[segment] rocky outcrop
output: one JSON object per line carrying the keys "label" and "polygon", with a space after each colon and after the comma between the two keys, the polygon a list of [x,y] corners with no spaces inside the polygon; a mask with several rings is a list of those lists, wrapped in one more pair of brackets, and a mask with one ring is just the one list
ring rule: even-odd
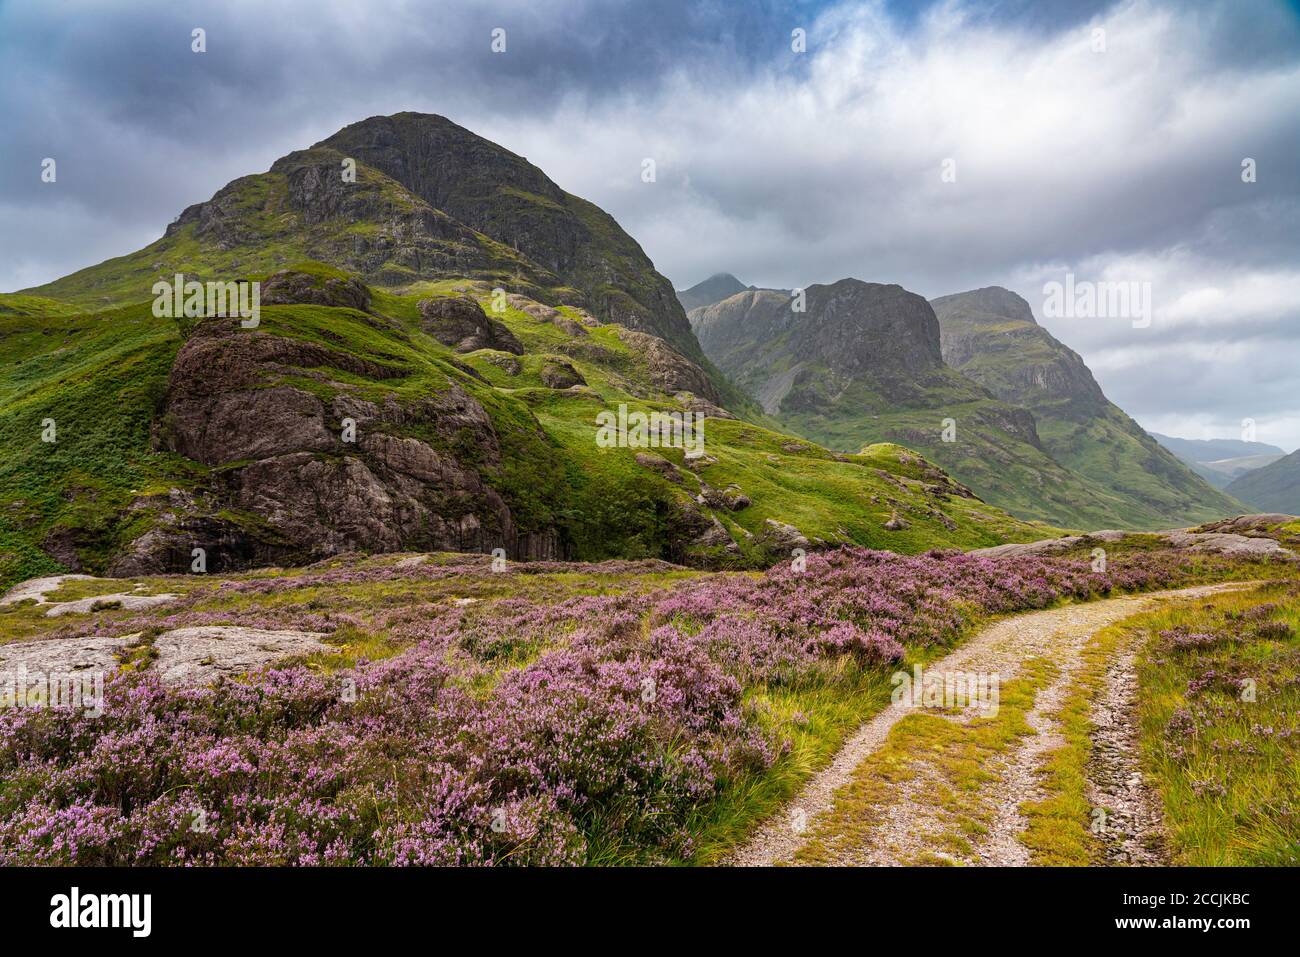
{"label": "rocky outcrop", "polygon": [[[1214,531],[1208,532],[1192,529],[1174,529],[1156,533],[1163,545],[1179,550],[1214,553],[1229,556],[1292,562],[1300,561],[1300,556],[1274,539],[1257,535]],[[973,550],[969,554],[993,557],[1008,556],[1033,556],[1058,554],[1079,547],[1108,542],[1119,542],[1135,534],[1118,530],[1105,530],[1082,535],[1075,535],[1026,543],[1013,543]]]}
{"label": "rocky outcrop", "polygon": [[808,550],[812,547],[809,539],[795,526],[769,518],[765,520],[763,528],[755,543],[774,556],[788,558],[794,549]]}
{"label": "rocky outcrop", "polygon": [[647,375],[658,390],[669,393],[688,392],[701,397],[711,403],[717,404],[720,399],[707,374],[700,367],[677,351],[662,339],[630,329],[618,329],[619,337],[635,356],[639,366]]}
{"label": "rocky outcrop", "polygon": [[[15,642],[0,645],[0,672],[17,672],[22,668],[32,675],[62,676],[66,682],[68,676],[82,675],[93,681],[97,674],[104,678],[115,673],[119,665],[119,655],[130,643],[129,637],[86,636],[74,638]],[[91,708],[93,702],[77,702]],[[82,688],[83,694],[90,689]]]}
{"label": "rocky outcrop", "polygon": [[642,467],[649,469],[657,473],[667,480],[677,484],[683,484],[683,479],[681,473],[675,465],[661,456],[650,452],[636,452],[635,457],[636,463]]}
{"label": "rocky outcrop", "polygon": [[540,374],[541,381],[546,387],[554,389],[567,389],[577,385],[587,385],[586,381],[583,377],[570,363],[560,360],[548,360],[543,364]]}
{"label": "rocky outcrop", "polygon": [[[502,453],[492,420],[482,405],[450,378],[442,391],[413,400],[390,394],[379,401],[361,398],[346,384],[328,381],[328,368],[380,380],[398,375],[399,370],[314,344],[242,329],[234,322],[202,323],[175,358],[157,437],[158,445],[215,469],[200,495],[168,503],[172,508],[113,565],[116,573],[188,569],[192,547],[206,548],[210,570],[246,567],[262,558],[299,560],[351,551],[439,550],[486,551],[502,546],[513,557],[562,558],[560,538],[554,529],[521,535],[502,496],[485,482],[480,469],[499,465]],[[334,392],[333,399],[279,381],[284,375],[304,376],[310,371]],[[473,466],[450,449],[473,449]]]}
{"label": "rocky outcrop", "polygon": [[700,491],[696,498],[699,503],[715,509],[726,509],[730,511],[740,511],[752,504],[750,498],[744,494],[738,485],[732,484],[721,490],[715,488],[705,483],[701,483]]}
{"label": "rocky outcrop", "polygon": [[[336,654],[339,649],[324,642],[325,634],[290,630],[277,631],[237,626],[202,626],[167,630],[151,639],[140,633],[111,637],[59,638],[0,645],[0,671],[14,671],[24,667],[29,674],[60,675],[71,691],[68,676],[85,675],[90,681],[106,679],[117,671],[124,656],[135,647],[151,646],[144,666],[166,685],[204,685],[223,678],[230,678],[273,663],[310,654]],[[74,705],[89,708],[103,706],[92,697],[94,684],[79,689],[85,697]]]}
{"label": "rocky outcrop", "polygon": [[262,283],[260,295],[262,305],[280,305],[303,304],[353,308],[365,312],[369,307],[371,296],[369,288],[355,277],[345,277],[321,276],[299,270],[282,270],[273,274]]}
{"label": "rocky outcrop", "polygon": [[180,628],[164,632],[152,640],[151,645],[155,657],[150,670],[158,674],[164,685],[203,685],[224,677],[233,677],[274,662],[315,653],[337,653],[339,649],[324,642],[325,634],[290,630],[277,631],[237,626],[204,626]]}
{"label": "rocky outcrop", "polygon": [[468,296],[451,296],[420,301],[421,328],[442,343],[462,353],[483,349],[490,349],[520,355],[524,351],[517,339],[503,323],[490,319],[476,300]]}

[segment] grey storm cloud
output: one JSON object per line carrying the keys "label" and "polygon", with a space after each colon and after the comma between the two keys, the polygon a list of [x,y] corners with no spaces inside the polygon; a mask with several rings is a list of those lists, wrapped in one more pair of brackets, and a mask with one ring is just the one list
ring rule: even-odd
{"label": "grey storm cloud", "polygon": [[[679,287],[725,269],[749,283],[786,287],[851,277],[900,283],[930,297],[993,283],[1017,289],[1058,337],[1083,354],[1111,396],[1144,424],[1162,431],[1233,433],[1245,414],[1287,449],[1300,444],[1300,296],[1287,298],[1300,277],[1300,30],[1294,7],[1282,2],[1063,2],[777,2],[560,0],[403,3],[324,2],[108,5],[19,1],[0,4],[0,170],[0,290],[32,286],[148,243],[186,206],[359,118],[406,109],[441,113],[533,160],[563,186],[609,209]],[[1150,280],[1157,317],[1145,331],[1121,322],[1058,321],[1043,315],[1042,285],[1070,270],[1085,279]],[[39,182],[43,157],[58,160],[58,184]],[[1257,165],[1257,183],[1242,183],[1239,164],[1249,156]],[[208,53],[191,53],[190,31],[206,29]],[[507,53],[490,52],[491,30],[506,29]],[[794,27],[807,30],[807,53],[790,50]],[[656,160],[657,182],[641,182],[644,158]],[[957,181],[942,182],[939,167],[950,158]]]}

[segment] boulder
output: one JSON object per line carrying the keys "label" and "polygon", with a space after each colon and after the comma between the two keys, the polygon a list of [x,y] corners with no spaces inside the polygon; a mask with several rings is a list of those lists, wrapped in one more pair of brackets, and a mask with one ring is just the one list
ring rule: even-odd
{"label": "boulder", "polygon": [[325,277],[297,270],[287,269],[274,273],[261,284],[260,300],[263,305],[305,304],[352,308],[362,312],[368,310],[371,297],[368,287],[356,278]]}
{"label": "boulder", "polygon": [[461,353],[484,349],[492,349],[517,355],[524,353],[522,346],[504,324],[490,319],[476,300],[466,294],[423,300],[418,303],[421,318],[421,328],[442,343]]}
{"label": "boulder", "polygon": [[764,526],[758,537],[757,542],[770,553],[778,553],[785,557],[795,548],[807,550],[812,546],[809,539],[795,526],[769,518],[764,521]]}
{"label": "boulder", "polygon": [[576,385],[587,385],[586,381],[583,377],[569,362],[558,360],[548,360],[543,364],[540,374],[541,381],[546,387],[554,389],[566,389]]}

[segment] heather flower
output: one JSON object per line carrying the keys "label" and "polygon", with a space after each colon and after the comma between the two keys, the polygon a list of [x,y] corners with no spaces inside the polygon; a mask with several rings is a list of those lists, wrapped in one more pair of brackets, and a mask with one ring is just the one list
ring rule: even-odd
{"label": "heather flower", "polygon": [[[835,681],[896,666],[909,648],[951,645],[982,616],[1047,606],[1061,599],[1172,585],[1188,577],[1188,559],[1171,552],[1116,559],[1100,574],[1082,560],[1046,557],[987,558],[945,551],[909,557],[857,547],[808,556],[803,574],[783,564],[761,575],[721,574],[682,581],[666,589],[573,596],[537,577],[576,569],[564,563],[513,564],[505,576],[528,576],[528,597],[499,598],[503,578],[483,556],[451,556],[413,566],[344,556],[286,574],[246,576],[198,588],[155,616],[127,613],[104,616],[104,635],[212,624],[382,632],[401,650],[392,657],[352,668],[356,700],[341,700],[338,678],[299,667],[274,669],[207,688],[164,688],[150,672],[121,675],[106,683],[104,714],[93,720],[78,710],[4,708],[0,721],[0,864],[568,865],[585,863],[608,847],[628,848],[646,860],[681,859],[693,851],[691,824],[728,787],[764,772],[789,746],[775,724],[745,700],[747,688]],[[375,583],[410,591],[360,610],[341,597],[348,587]],[[658,562],[609,562],[576,568],[588,576],[623,576],[670,567]],[[1190,713],[1181,712],[1166,729],[1174,738],[1195,729]],[[1219,637],[1178,634],[1167,639],[1177,647],[1197,647]],[[79,626],[68,622],[49,635],[74,638]],[[448,600],[447,589],[484,598],[469,602]],[[290,600],[310,587],[310,603]]]}

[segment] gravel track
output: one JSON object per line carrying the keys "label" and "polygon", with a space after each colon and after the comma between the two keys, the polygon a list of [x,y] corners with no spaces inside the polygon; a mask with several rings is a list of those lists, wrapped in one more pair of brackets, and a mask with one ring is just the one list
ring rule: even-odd
{"label": "gravel track", "polygon": [[[1047,656],[1060,667],[1052,681],[1038,693],[1027,719],[1032,731],[990,766],[995,778],[980,797],[993,808],[988,833],[980,837],[970,856],[947,855],[956,862],[979,865],[1026,865],[1029,853],[1017,838],[1027,825],[1019,804],[1040,797],[1039,777],[1043,755],[1062,744],[1054,715],[1079,665],[1081,650],[1100,629],[1169,601],[1193,599],[1227,590],[1251,587],[1254,583],[1225,583],[1107,599],[1016,615],[992,624],[952,653],[928,666],[930,673],[958,671],[997,674],[1004,683],[1015,678],[1025,660]],[[1089,784],[1090,797],[1100,805],[1120,810],[1109,819],[1116,830],[1115,863],[1158,864],[1159,824],[1155,803],[1142,785],[1131,726],[1133,652],[1128,648],[1107,671],[1106,691],[1093,715],[1098,724],[1098,757],[1089,765],[1100,781]],[[767,821],[726,863],[739,866],[765,866],[790,861],[819,820],[832,808],[838,790],[849,783],[857,766],[881,746],[896,723],[914,709],[901,702],[892,704],[858,728],[827,768],[815,775],[792,802]],[[929,802],[918,799],[918,783],[910,782],[882,813],[865,844],[843,851],[834,863],[848,865],[908,864],[921,852],[934,849],[929,839],[938,835],[944,825]],[[918,782],[923,782],[933,775],[922,754],[918,759]],[[970,720],[974,711],[957,720]]]}

